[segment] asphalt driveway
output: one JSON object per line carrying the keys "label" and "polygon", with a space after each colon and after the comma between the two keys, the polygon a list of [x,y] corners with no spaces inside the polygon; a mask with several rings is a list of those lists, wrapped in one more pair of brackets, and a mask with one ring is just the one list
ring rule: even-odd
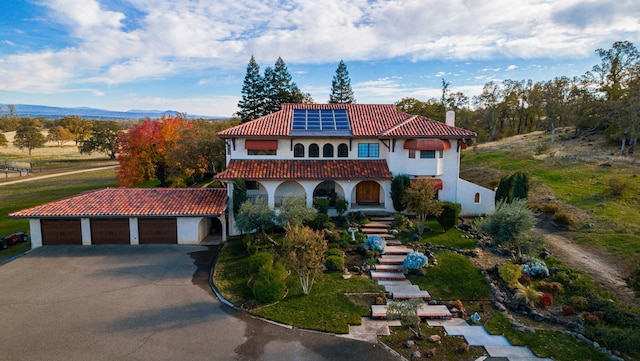
{"label": "asphalt driveway", "polygon": [[285,329],[248,317],[225,306],[214,297],[207,284],[208,268],[216,248],[198,246],[145,245],[141,246],[56,246],[39,248],[24,256],[0,266],[0,360],[394,360],[392,356],[378,346],[323,334]]}

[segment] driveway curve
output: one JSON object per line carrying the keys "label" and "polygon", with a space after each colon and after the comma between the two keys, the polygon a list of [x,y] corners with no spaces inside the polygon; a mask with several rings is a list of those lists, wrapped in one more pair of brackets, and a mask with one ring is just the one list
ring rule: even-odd
{"label": "driveway curve", "polygon": [[143,245],[137,246],[58,246],[37,248],[26,255],[0,266],[0,359],[15,360],[395,360],[379,346],[318,333],[287,329],[251,318],[220,303],[208,287],[208,268],[217,248],[202,246]]}

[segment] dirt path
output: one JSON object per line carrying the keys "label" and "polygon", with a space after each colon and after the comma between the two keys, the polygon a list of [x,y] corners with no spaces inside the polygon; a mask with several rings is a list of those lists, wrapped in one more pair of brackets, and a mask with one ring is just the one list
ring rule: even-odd
{"label": "dirt path", "polygon": [[535,232],[546,235],[548,242],[548,248],[552,253],[556,257],[569,266],[584,271],[590,276],[602,287],[617,296],[622,302],[632,305],[637,305],[638,301],[635,297],[633,291],[627,287],[626,283],[623,278],[623,273],[618,264],[611,261],[572,242],[568,239],[559,235],[549,232],[541,228],[534,228]]}
{"label": "dirt path", "polygon": [[29,177],[7,182],[1,182],[0,187],[8,185],[38,180],[56,177],[75,174],[95,171],[115,168],[120,166],[118,165],[111,165],[113,166],[108,166],[85,169],[74,171],[65,172],[46,175],[41,176]]}

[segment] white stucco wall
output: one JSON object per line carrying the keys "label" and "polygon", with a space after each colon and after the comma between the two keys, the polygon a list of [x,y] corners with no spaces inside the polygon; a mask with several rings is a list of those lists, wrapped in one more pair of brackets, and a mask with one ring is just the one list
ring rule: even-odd
{"label": "white stucco wall", "polygon": [[[485,214],[492,214],[495,210],[495,191],[491,190],[470,182],[463,179],[458,179],[458,196],[457,194],[458,201],[462,206],[461,216],[477,216]],[[480,203],[475,202],[476,193],[480,194]]]}
{"label": "white stucco wall", "polygon": [[42,247],[42,235],[40,219],[29,219],[30,231],[31,248],[33,249],[38,247]]}
{"label": "white stucco wall", "polygon": [[177,244],[198,244],[200,240],[205,237],[200,238],[201,231],[201,224],[200,224],[204,217],[177,217]]}
{"label": "white stucco wall", "polygon": [[[334,138],[316,138],[301,137],[290,139],[279,139],[276,155],[248,155],[248,152],[245,148],[245,138],[235,138],[235,150],[231,140],[227,140],[228,148],[231,152],[227,154],[227,162],[231,159],[257,159],[261,160],[272,159],[295,159],[299,160],[306,159],[386,159],[389,152],[386,146],[378,138],[365,138],[351,139],[346,137]],[[379,144],[379,158],[358,158],[358,143],[374,143]],[[298,143],[302,144],[305,149],[304,158],[294,158],[293,146]],[[338,148],[339,144],[346,144],[349,150],[347,158],[337,158]],[[325,144],[332,144],[334,149],[332,158],[323,158],[323,148]],[[319,158],[309,158],[309,146],[314,143],[319,146]]]}

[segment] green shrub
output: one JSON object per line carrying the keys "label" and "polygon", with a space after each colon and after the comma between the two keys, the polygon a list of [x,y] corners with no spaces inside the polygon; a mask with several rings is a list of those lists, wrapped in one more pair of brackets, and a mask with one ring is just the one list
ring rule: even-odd
{"label": "green shrub", "polygon": [[249,267],[251,272],[254,273],[258,272],[261,268],[267,265],[273,265],[274,258],[272,254],[268,252],[260,252],[255,254],[249,258]]}
{"label": "green shrub", "polygon": [[282,264],[278,262],[275,263],[263,265],[258,272],[258,279],[254,281],[252,290],[255,298],[261,303],[265,304],[272,303],[281,299],[285,293],[286,287],[284,280],[286,275],[286,270]]}
{"label": "green shrub", "polygon": [[579,296],[572,296],[569,301],[571,306],[575,309],[579,311],[582,311],[586,309],[588,305],[588,301],[585,297]]}
{"label": "green shrub", "polygon": [[254,236],[252,235],[244,235],[242,239],[242,243],[245,250],[248,254],[255,254],[257,251],[257,247],[254,243]]}
{"label": "green shrub", "polygon": [[520,265],[512,263],[505,263],[498,268],[498,272],[501,279],[505,281],[510,287],[514,288],[518,283],[518,281],[521,276],[522,272],[522,268]]}
{"label": "green shrub", "polygon": [[318,212],[326,215],[328,212],[329,204],[329,200],[327,199],[319,198],[314,201],[314,206],[318,211]]}
{"label": "green shrub", "polygon": [[332,229],[336,226],[331,222],[330,218],[327,214],[318,212],[313,219],[304,222],[304,226],[305,225],[312,229],[317,231],[325,229]]}
{"label": "green shrub", "polygon": [[341,216],[342,215],[346,212],[348,206],[348,202],[344,199],[337,199],[335,203],[335,206],[337,214]]}
{"label": "green shrub", "polygon": [[391,184],[391,197],[393,206],[396,211],[400,212],[407,208],[407,204],[404,200],[406,191],[406,189],[410,187],[411,183],[409,175],[400,174],[393,178]]}
{"label": "green shrub", "polygon": [[444,230],[446,232],[450,229],[456,226],[458,221],[458,217],[461,211],[462,206],[460,204],[448,202],[442,202],[442,211],[439,216],[435,217],[438,223]]}
{"label": "green shrub", "polygon": [[342,255],[339,256],[335,255],[331,255],[326,258],[325,265],[329,271],[342,271],[344,268],[344,259]]}
{"label": "green shrub", "polygon": [[326,256],[338,256],[342,257],[343,256],[343,252],[341,249],[337,248],[331,248],[326,252]]}
{"label": "green shrub", "polygon": [[400,230],[403,230],[411,228],[411,222],[408,217],[405,216],[401,214],[396,214],[394,218],[394,220],[391,225],[392,228]]}
{"label": "green shrub", "polygon": [[278,281],[256,280],[253,285],[253,294],[257,301],[264,304],[268,304],[280,300],[283,296],[286,290],[286,286],[284,281]]}

